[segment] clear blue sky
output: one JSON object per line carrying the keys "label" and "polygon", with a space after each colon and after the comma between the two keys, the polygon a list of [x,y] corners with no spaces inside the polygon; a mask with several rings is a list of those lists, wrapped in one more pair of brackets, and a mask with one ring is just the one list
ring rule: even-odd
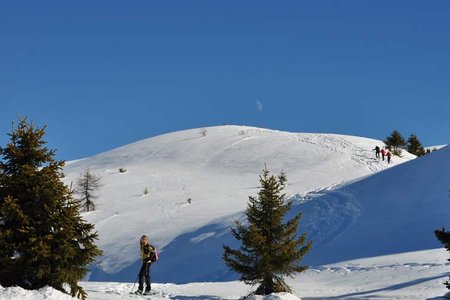
{"label": "clear blue sky", "polygon": [[47,140],[52,148],[58,149],[58,158],[69,160],[88,156],[132,142],[172,131],[223,124],[249,125],[288,131],[338,133],[383,139],[395,128],[406,137],[415,132],[425,145],[448,144],[450,135],[450,1],[377,1],[241,1],[138,1],[20,1],[6,0],[0,2],[0,144],[5,145],[12,121],[17,120],[17,115],[26,115],[38,125],[47,125]]}

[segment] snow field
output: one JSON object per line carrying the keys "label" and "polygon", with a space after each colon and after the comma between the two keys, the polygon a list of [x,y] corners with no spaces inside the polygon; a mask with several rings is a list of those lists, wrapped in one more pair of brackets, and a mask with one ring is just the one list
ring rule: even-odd
{"label": "snow field", "polygon": [[[295,295],[289,294],[277,294],[264,297],[256,296],[252,298],[257,300],[338,299],[379,299],[390,300],[394,299],[435,300],[442,299],[446,291],[442,283],[447,280],[449,273],[448,253],[443,249],[436,249],[354,260],[312,268],[306,272],[286,281],[293,288]],[[252,291],[252,287],[237,281],[225,282],[210,282],[179,284],[161,284],[157,283],[152,285],[156,293],[150,297],[146,296],[129,295],[131,290],[136,290],[137,286],[132,283],[102,282],[92,282],[80,282],[87,292],[90,300],[148,299],[159,300],[175,299],[184,300],[213,300],[238,299]],[[45,288],[38,291],[26,291],[20,288],[0,289],[0,300],[44,299],[49,300],[62,300],[73,299],[68,296],[49,288]]]}
{"label": "snow field", "polygon": [[[249,196],[257,194],[259,183],[258,179],[265,163],[274,175],[284,171],[288,175],[287,196],[300,194],[358,179],[414,158],[411,154],[394,160],[392,166],[375,159],[373,149],[380,141],[365,138],[327,134],[291,133],[241,126],[221,126],[208,128],[206,136],[202,136],[197,129],[172,133],[148,139],[88,158],[68,163],[65,169],[67,185],[74,181],[86,169],[102,177],[104,186],[100,192],[96,211],[84,214],[85,218],[96,225],[100,238],[98,244],[105,254],[91,272],[90,280],[111,281],[132,281],[139,266],[137,246],[137,241],[142,234],[148,234],[151,242],[157,246],[162,258],[152,271],[161,282],[186,283],[196,281],[219,281],[236,279],[236,275],[230,273],[221,261],[222,243],[234,243],[228,231],[236,218],[242,218]],[[119,173],[119,168],[127,169],[126,173]],[[149,195],[143,195],[146,187]],[[191,198],[191,205],[186,201]]]}
{"label": "snow field", "polygon": [[[208,127],[206,136],[201,136],[198,129],[173,133],[145,140],[88,158],[68,163],[65,169],[67,185],[87,169],[103,177],[104,188],[100,191],[96,211],[83,214],[88,221],[96,224],[100,239],[98,244],[106,253],[91,270],[89,280],[81,283],[88,293],[89,299],[147,299],[130,294],[139,266],[138,238],[143,234],[150,234],[150,241],[159,248],[160,261],[152,266],[153,287],[156,292],[150,299],[194,299],[239,299],[254,289],[235,280],[236,276],[225,267],[221,258],[223,244],[237,246],[229,231],[235,220],[243,218],[248,197],[258,192],[258,177],[266,162],[273,175],[285,170],[288,177],[287,195],[293,202],[292,214],[301,211],[300,231],[305,230],[315,245],[303,262],[312,266],[309,270],[287,281],[296,295],[280,294],[252,298],[257,300],[336,299],[440,299],[447,292],[442,284],[449,275],[448,254],[434,238],[433,229],[450,226],[450,202],[447,195],[450,182],[450,147],[444,147],[428,156],[418,159],[406,153],[402,158],[395,157],[391,166],[374,158],[373,148],[382,142],[365,138],[327,134],[290,133],[240,126]],[[39,299],[65,300],[71,297],[49,288],[29,292],[16,287],[0,288],[0,300]],[[126,173],[120,173],[118,168],[126,168]],[[146,187],[150,193],[144,195]]]}

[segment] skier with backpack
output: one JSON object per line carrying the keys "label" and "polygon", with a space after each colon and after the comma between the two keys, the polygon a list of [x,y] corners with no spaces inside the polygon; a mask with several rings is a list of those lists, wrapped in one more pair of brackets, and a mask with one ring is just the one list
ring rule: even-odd
{"label": "skier with backpack", "polygon": [[[140,240],[140,250],[142,261],[142,265],[138,276],[139,278],[139,285],[138,290],[134,293],[139,294],[144,294],[142,295],[150,294],[151,290],[150,266],[152,262],[156,262],[158,258],[158,254],[156,248],[149,244],[149,240],[147,235],[143,235]],[[144,286],[144,281],[146,286],[145,291],[143,290]]]}
{"label": "skier with backpack", "polygon": [[387,160],[388,164],[391,162],[391,158],[392,154],[388,151],[386,155],[387,156]]}
{"label": "skier with backpack", "polygon": [[381,148],[382,161],[386,160],[385,159],[386,152],[384,148],[382,150]]}
{"label": "skier with backpack", "polygon": [[375,151],[375,155],[377,159],[378,158],[380,157],[380,148],[381,147],[377,146],[373,149],[371,149]]}

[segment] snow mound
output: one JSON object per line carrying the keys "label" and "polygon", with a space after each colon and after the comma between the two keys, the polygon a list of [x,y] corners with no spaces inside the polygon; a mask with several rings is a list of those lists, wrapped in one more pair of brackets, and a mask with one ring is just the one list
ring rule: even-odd
{"label": "snow mound", "polygon": [[252,300],[301,300],[301,299],[294,295],[289,293],[275,293],[268,295],[264,296],[254,295],[247,298],[245,299]]}
{"label": "snow mound", "polygon": [[[104,256],[91,269],[90,280],[103,281],[133,281],[140,267],[138,241],[141,234],[149,234],[151,244],[155,244],[160,253],[160,260],[153,268],[154,278],[161,282],[183,283],[197,281],[219,281],[236,279],[226,268],[222,260],[222,245],[234,243],[229,229],[236,219],[242,218],[249,197],[257,194],[259,183],[258,179],[265,164],[274,175],[284,171],[288,176],[287,196],[302,195],[327,187],[331,189],[348,182],[360,179],[416,158],[405,152],[402,158],[394,158],[390,165],[375,158],[373,149],[383,142],[367,138],[329,134],[293,133],[241,126],[220,126],[206,128],[206,135],[201,134],[199,129],[187,130],[159,136],[121,147],[92,157],[70,162],[64,167],[65,181],[68,185],[75,182],[82,172],[88,169],[94,174],[102,176],[103,187],[96,202],[97,210],[82,215],[89,222],[95,224],[99,234],[98,246],[104,250]],[[333,224],[350,225],[349,219],[358,207],[356,202],[348,203],[341,202],[341,207],[347,209],[341,219],[333,220]],[[322,239],[327,240],[336,236],[341,230],[329,232]],[[326,212],[322,211],[322,219],[326,220]]]}
{"label": "snow mound", "polygon": [[74,298],[69,295],[56,290],[50,287],[44,287],[38,290],[26,290],[20,287],[15,287],[5,288],[0,285],[0,300],[73,300]]}

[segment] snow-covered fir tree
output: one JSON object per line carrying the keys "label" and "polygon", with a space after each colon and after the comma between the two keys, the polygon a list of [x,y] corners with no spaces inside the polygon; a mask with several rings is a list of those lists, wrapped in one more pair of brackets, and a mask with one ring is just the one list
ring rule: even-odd
{"label": "snow-covered fir tree", "polygon": [[232,249],[228,246],[224,246],[223,259],[230,269],[240,274],[240,280],[252,285],[259,285],[254,294],[265,295],[277,292],[290,292],[291,290],[284,281],[283,277],[306,271],[307,267],[299,264],[303,257],[311,248],[313,242],[307,242],[306,232],[298,237],[297,232],[298,223],[301,217],[300,213],[285,223],[283,219],[291,207],[291,202],[285,202],[285,195],[283,191],[285,187],[286,177],[283,173],[277,177],[270,174],[266,167],[260,177],[261,188],[257,198],[250,196],[246,212],[248,226],[244,226],[241,222],[236,221],[236,228],[231,229],[234,237],[242,243],[240,249]]}
{"label": "snow-covered fir tree", "polygon": [[37,128],[25,119],[21,119],[17,127],[9,135],[11,140],[4,148],[0,148],[0,283],[3,287],[18,286],[28,289],[38,289],[47,285],[63,291],[66,284],[70,287],[70,294],[85,299],[87,293],[77,284],[87,272],[87,265],[93,262],[96,256],[101,255],[102,251],[94,243],[97,238],[97,233],[93,231],[95,226],[84,221],[79,213],[79,206],[68,187],[62,182],[64,161],[55,161],[55,150],[48,150],[43,139],[45,133],[44,128]]}

